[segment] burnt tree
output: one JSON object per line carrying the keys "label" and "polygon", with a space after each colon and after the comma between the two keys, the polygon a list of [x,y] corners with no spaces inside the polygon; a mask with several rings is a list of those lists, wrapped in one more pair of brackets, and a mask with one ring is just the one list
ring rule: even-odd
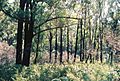
{"label": "burnt tree", "polygon": [[78,36],[79,24],[79,19],[78,21],[77,30],[76,37],[75,50],[74,59],[74,63],[76,60],[77,49],[78,41]]}
{"label": "burnt tree", "polygon": [[57,63],[57,50],[58,46],[57,41],[58,43],[57,36],[57,28],[56,30],[55,41],[55,63]]}
{"label": "burnt tree", "polygon": [[[17,33],[17,39],[16,52],[16,64],[21,64],[22,60],[22,39],[23,33],[22,35],[23,27],[23,20],[22,22],[19,18],[18,20],[18,24]],[[24,7],[25,7],[26,0],[20,0],[20,8],[23,12],[24,11]],[[24,18],[22,17],[24,16],[20,15],[21,18]]]}
{"label": "burnt tree", "polygon": [[[24,47],[23,60],[22,64],[26,66],[29,66],[30,62],[30,56],[32,44],[33,33],[34,21],[33,10],[34,2],[31,1],[26,3],[30,5],[28,5],[30,8],[30,16],[29,20],[30,18],[29,22],[30,22],[28,25],[28,29],[26,25],[25,29],[25,34]],[[25,23],[27,23],[26,21]]]}

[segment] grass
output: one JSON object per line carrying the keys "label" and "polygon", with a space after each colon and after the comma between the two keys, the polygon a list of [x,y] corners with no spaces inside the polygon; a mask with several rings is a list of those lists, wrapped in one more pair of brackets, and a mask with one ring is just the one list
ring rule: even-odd
{"label": "grass", "polygon": [[67,64],[63,65],[53,64],[34,65],[30,65],[30,67],[23,67],[19,65],[1,65],[0,68],[0,81],[119,81],[120,79],[120,67],[118,65],[114,65],[110,66],[112,65],[98,63],[92,64],[78,63],[74,63],[76,64]]}

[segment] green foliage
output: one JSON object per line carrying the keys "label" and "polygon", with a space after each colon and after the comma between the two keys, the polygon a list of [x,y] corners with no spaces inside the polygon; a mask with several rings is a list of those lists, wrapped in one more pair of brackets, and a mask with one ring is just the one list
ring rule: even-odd
{"label": "green foliage", "polygon": [[32,65],[29,67],[24,67],[17,65],[18,66],[12,65],[1,65],[0,68],[0,81],[109,81],[118,80],[120,76],[119,74],[120,74],[119,72],[120,68],[118,66],[114,65],[115,66],[111,66],[104,64],[91,64],[87,65],[89,64],[76,63],[76,64],[57,65],[46,64],[42,65]]}
{"label": "green foliage", "polygon": [[16,41],[15,42],[16,36],[16,31],[17,33],[16,26],[17,25],[14,21],[14,24],[11,23],[13,22],[12,19],[6,16],[1,12],[0,13],[0,19],[1,17],[0,24],[1,22],[0,27],[0,41],[8,41],[6,42],[10,45],[15,45]]}
{"label": "green foliage", "polygon": [[12,78],[10,77],[14,77],[15,74],[17,74],[17,67],[13,65],[0,65],[0,81],[5,81],[9,80],[12,81]]}

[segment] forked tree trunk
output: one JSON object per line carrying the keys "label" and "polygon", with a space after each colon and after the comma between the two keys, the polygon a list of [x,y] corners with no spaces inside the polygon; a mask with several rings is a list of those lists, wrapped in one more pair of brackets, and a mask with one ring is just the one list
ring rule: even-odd
{"label": "forked tree trunk", "polygon": [[[17,34],[17,39],[16,52],[16,64],[21,64],[22,62],[22,37],[23,33],[22,35],[23,25],[23,21],[19,20],[18,19],[18,23]],[[24,11],[24,7],[25,7],[26,0],[20,0],[20,9]]]}
{"label": "forked tree trunk", "polygon": [[30,56],[32,45],[33,31],[34,22],[33,17],[33,4],[31,2],[33,1],[30,1],[29,5],[30,3],[30,15],[31,13],[30,20],[30,24],[27,26],[29,26],[28,29],[25,30],[25,36],[28,36],[24,38],[26,39],[24,40],[25,42],[24,48],[23,59],[23,63],[22,64],[26,66],[29,66],[30,62]]}

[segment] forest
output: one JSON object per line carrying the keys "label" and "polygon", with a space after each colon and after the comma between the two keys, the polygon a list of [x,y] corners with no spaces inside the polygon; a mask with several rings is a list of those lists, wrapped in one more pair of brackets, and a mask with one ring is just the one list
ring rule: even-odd
{"label": "forest", "polygon": [[0,81],[120,81],[120,0],[0,0]]}

